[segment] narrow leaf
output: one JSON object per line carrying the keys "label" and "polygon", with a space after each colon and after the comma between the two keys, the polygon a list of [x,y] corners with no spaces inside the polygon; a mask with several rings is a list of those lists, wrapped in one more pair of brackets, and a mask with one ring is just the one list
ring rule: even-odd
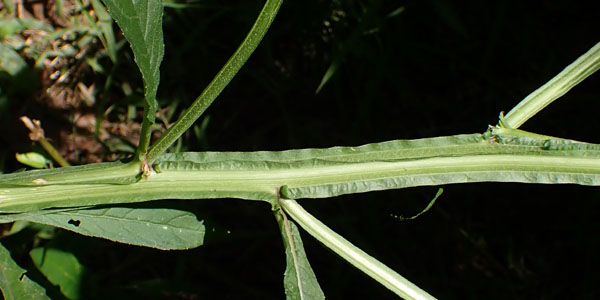
{"label": "narrow leaf", "polygon": [[104,0],[109,10],[108,11],[118,24],[129,42],[133,51],[136,63],[141,71],[145,86],[145,94],[144,117],[138,150],[136,158],[141,160],[146,154],[149,145],[151,133],[151,128],[155,120],[155,113],[157,109],[156,95],[160,79],[160,66],[164,53],[164,48],[162,26],[162,22],[163,8],[161,0]]}
{"label": "narrow leaf", "polygon": [[84,266],[80,264],[77,258],[73,253],[54,248],[35,248],[30,251],[30,256],[35,265],[48,280],[59,287],[63,295],[69,299],[79,299],[81,296],[81,286],[82,280],[85,270]]}
{"label": "narrow leaf", "polygon": [[420,212],[415,215],[410,217],[406,217],[394,215],[391,215],[395,218],[401,221],[413,220],[417,218],[432,208],[436,201],[443,192],[443,188],[439,188],[438,191],[434,197],[424,209]]}
{"label": "narrow leaf", "polygon": [[9,251],[0,243],[0,288],[5,300],[28,299],[51,299],[46,294],[45,289],[27,276],[26,271],[16,264],[16,262],[12,259]]}
{"label": "narrow leaf", "polygon": [[305,252],[298,228],[294,223],[287,218],[282,210],[277,210],[275,213],[282,234],[286,256],[286,269],[284,275],[284,286],[286,298],[290,300],[305,299],[326,299],[319,285],[315,275],[310,265]]}
{"label": "narrow leaf", "polygon": [[25,220],[60,227],[84,235],[103,238],[118,242],[167,250],[195,248],[202,245],[205,231],[203,222],[198,220],[193,213],[174,209],[158,208],[141,208],[111,207],[107,208],[87,209],[66,211],[49,214],[40,214],[21,218]]}

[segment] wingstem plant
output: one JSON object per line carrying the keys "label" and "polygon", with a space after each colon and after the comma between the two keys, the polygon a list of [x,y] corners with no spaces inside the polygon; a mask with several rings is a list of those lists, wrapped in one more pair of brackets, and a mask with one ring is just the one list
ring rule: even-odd
{"label": "wingstem plant", "polygon": [[[286,293],[289,298],[323,297],[306,258],[297,228],[284,214],[289,214],[301,227],[328,247],[397,294],[408,299],[429,299],[433,297],[345,240],[301,208],[294,199],[331,197],[344,194],[419,186],[490,181],[534,183],[600,185],[600,145],[590,144],[532,134],[514,129],[596,70],[600,62],[599,43],[546,85],[528,97],[501,120],[501,127],[492,127],[485,133],[411,140],[392,141],[361,146],[267,152],[234,153],[214,152],[162,154],[207,108],[241,68],[263,37],[281,5],[281,0],[268,0],[248,35],[224,67],[182,117],[148,150],[150,127],[154,119],[156,89],[159,80],[158,69],[162,57],[161,2],[150,0],[131,3],[124,1],[106,1],[110,12],[122,28],[131,44],[146,85],[144,123],[139,147],[133,162],[113,162],[55,169],[30,171],[0,176],[0,222],[26,220],[75,230],[64,223],[79,221],[76,232],[132,244],[165,249],[183,249],[200,245],[204,230],[202,224],[189,214],[169,210],[147,211],[115,206],[105,208],[98,205],[119,204],[172,198],[185,199],[235,198],[269,202],[275,210],[288,256],[288,271],[286,275]],[[155,237],[139,238],[146,223],[161,224],[154,231],[165,230]],[[114,226],[117,219],[117,228],[132,228],[130,234],[122,235]],[[179,223],[165,220],[164,215],[185,220]],[[153,165],[151,169],[141,170],[140,161]],[[14,289],[8,285],[0,285],[3,290]],[[17,280],[12,277],[1,280]]]}
{"label": "wingstem plant", "polygon": [[539,112],[548,105],[565,94],[571,89],[600,68],[600,43],[598,43],[572,63],[552,79],[526,97],[516,106],[500,121],[499,125],[508,128],[518,128],[529,119]]}
{"label": "wingstem plant", "polygon": [[274,19],[281,5],[283,0],[267,0],[256,21],[244,40],[224,66],[201,94],[185,112],[156,142],[149,150],[147,158],[148,163],[152,163],[164,152],[186,131],[191,127],[229,83],[245,63],[260,43]]}

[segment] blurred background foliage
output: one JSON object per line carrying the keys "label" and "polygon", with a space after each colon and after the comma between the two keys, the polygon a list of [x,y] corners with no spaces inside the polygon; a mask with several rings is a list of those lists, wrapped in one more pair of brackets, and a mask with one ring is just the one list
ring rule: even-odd
{"label": "blurred background foliage", "polygon": [[[485,131],[487,124],[496,124],[499,111],[507,111],[599,41],[598,6],[594,2],[536,1],[461,1],[309,0],[285,2],[269,33],[243,69],[208,111],[175,147],[181,151],[246,151],[353,145],[396,139],[407,139]],[[600,212],[597,188],[574,186],[550,186],[496,183],[449,185],[432,210],[413,221],[399,221],[391,215],[411,216],[425,207],[436,191],[436,187],[380,192],[301,202],[309,211],[344,236],[440,299],[597,299],[600,295],[598,283]],[[23,115],[38,119],[62,155],[74,164],[115,159],[129,155],[135,147],[141,116],[142,83],[130,51],[115,25],[107,19],[97,1],[22,1],[22,5],[6,0],[0,4],[0,61],[1,165],[6,173],[22,167],[14,160],[14,153],[36,150],[18,118]],[[282,299],[284,256],[279,233],[267,205],[237,200],[204,200],[200,201],[162,201],[159,205],[182,205],[207,221],[207,245],[190,251],[164,252],[92,239],[57,230],[40,237],[40,228],[30,227],[2,240],[22,265],[36,273],[27,253],[34,245],[45,245],[72,252],[84,267],[81,292],[87,298],[251,299]],[[157,136],[199,95],[244,37],[261,7],[261,1],[165,0],[164,28],[166,51],[161,71]],[[600,79],[597,73],[523,126],[524,130],[600,144],[596,130]],[[328,299],[358,298],[391,299],[395,296],[304,234],[308,256]]]}

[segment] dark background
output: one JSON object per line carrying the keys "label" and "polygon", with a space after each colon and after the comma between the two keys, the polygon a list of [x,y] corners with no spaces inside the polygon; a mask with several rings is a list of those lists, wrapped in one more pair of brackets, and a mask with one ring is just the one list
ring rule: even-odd
{"label": "dark background", "polygon": [[[357,145],[395,139],[410,139],[486,131],[488,124],[496,124],[501,110],[506,112],[599,41],[598,8],[588,2],[547,1],[286,1],[265,39],[242,70],[199,122],[207,126],[186,133],[183,151],[244,151]],[[390,215],[412,216],[422,210],[436,193],[437,186],[351,195],[327,199],[300,201],[306,209],[349,240],[439,299],[599,299],[600,215],[597,187],[487,183],[444,186],[444,193],[429,212],[412,221],[400,221]],[[189,201],[163,201],[163,205],[183,205],[207,221],[207,245],[193,250],[168,252],[129,246],[62,233],[62,238],[72,242],[89,272],[88,293],[97,297],[200,299],[283,299],[284,254],[278,227],[267,204],[233,199]],[[240,43],[261,8],[262,1],[203,1],[184,9],[165,8],[165,53],[159,97],[162,107],[177,104],[179,111],[193,101]],[[597,118],[600,77],[595,74],[522,126],[524,130],[600,144]],[[328,299],[392,299],[396,296],[302,232],[307,254]],[[337,71],[318,94],[314,92],[332,61],[338,64]],[[401,6],[405,10],[394,16],[387,16]]]}

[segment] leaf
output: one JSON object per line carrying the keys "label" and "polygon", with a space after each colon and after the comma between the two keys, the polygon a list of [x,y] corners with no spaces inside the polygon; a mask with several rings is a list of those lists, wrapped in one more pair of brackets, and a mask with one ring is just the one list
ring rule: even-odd
{"label": "leaf", "polygon": [[163,8],[161,0],[103,0],[107,6],[109,14],[116,20],[124,35],[129,42],[133,51],[136,63],[141,71],[145,87],[144,118],[140,140],[136,157],[139,159],[146,154],[149,145],[151,133],[151,128],[155,120],[155,113],[157,109],[156,95],[160,79],[160,66],[164,53],[164,48],[162,26],[162,22]]}
{"label": "leaf", "polygon": [[23,164],[39,169],[46,168],[51,165],[52,161],[48,159],[43,155],[39,153],[35,152],[30,152],[26,153],[16,153],[15,156],[17,160],[18,161]]}
{"label": "leaf", "polygon": [[24,71],[27,68],[27,64],[15,50],[1,42],[0,43],[0,79],[5,76],[1,73],[5,73],[12,77],[16,77],[20,73]]}
{"label": "leaf", "polygon": [[81,264],[73,253],[54,248],[37,247],[30,251],[30,256],[34,264],[47,279],[52,283],[59,286],[63,295],[70,299],[79,299],[81,296],[81,282],[86,268]]}
{"label": "leaf", "polygon": [[193,213],[174,209],[158,208],[144,208],[110,207],[106,208],[86,209],[66,211],[49,214],[42,214],[21,218],[25,220],[55,226],[84,235],[103,238],[117,242],[166,250],[187,249],[202,246],[205,230],[203,222],[198,220]]}
{"label": "leaf", "polygon": [[51,299],[46,294],[46,292],[44,288],[32,280],[27,276],[26,271],[16,264],[16,262],[12,259],[9,251],[4,246],[0,244],[0,288],[5,300],[24,299]]}
{"label": "leaf", "polygon": [[284,275],[284,286],[286,298],[290,300],[303,299],[326,299],[307,258],[303,245],[299,231],[296,225],[286,217],[282,210],[277,210],[275,214],[278,221],[284,244],[286,256],[286,269]]}
{"label": "leaf", "polygon": [[112,62],[115,63],[117,59],[117,48],[113,30],[113,24],[112,19],[103,6],[99,0],[91,0],[90,2],[96,15],[98,19],[98,24],[94,26],[100,31],[98,35],[104,47],[107,51],[107,53]]}
{"label": "leaf", "polygon": [[[5,18],[0,21],[0,38],[4,38],[6,36],[15,34],[20,32],[25,29],[33,29],[45,31],[50,32],[54,31],[53,27],[49,24],[45,22],[33,18],[23,17],[18,18]],[[13,2],[11,1],[4,1],[4,5]]]}

